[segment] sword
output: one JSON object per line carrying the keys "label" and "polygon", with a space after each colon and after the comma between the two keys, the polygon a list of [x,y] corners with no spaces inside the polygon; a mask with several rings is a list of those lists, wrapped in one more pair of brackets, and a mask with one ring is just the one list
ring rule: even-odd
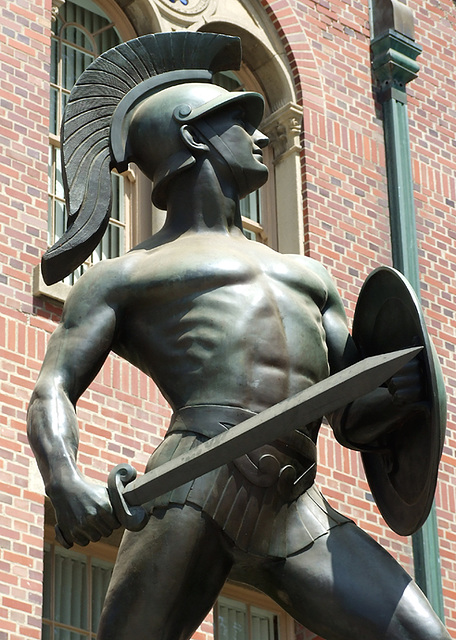
{"label": "sword", "polygon": [[366,358],[288,398],[203,443],[199,444],[196,448],[165,463],[136,479],[136,470],[129,464],[118,464],[110,473],[108,480],[108,491],[116,517],[130,531],[140,531],[146,524],[150,515],[142,505],[247,453],[293,431],[300,425],[306,425],[372,391],[382,384],[410,360],[420,352],[421,346]]}

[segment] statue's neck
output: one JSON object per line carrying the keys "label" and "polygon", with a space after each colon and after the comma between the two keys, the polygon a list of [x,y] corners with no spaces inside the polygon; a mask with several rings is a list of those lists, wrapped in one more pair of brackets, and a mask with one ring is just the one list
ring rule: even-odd
{"label": "statue's neck", "polygon": [[168,194],[168,201],[167,216],[165,226],[169,230],[181,234],[187,231],[210,231],[228,233],[235,228],[242,229],[238,195],[237,190],[230,176],[218,176],[209,162],[204,162],[183,173],[174,180]]}

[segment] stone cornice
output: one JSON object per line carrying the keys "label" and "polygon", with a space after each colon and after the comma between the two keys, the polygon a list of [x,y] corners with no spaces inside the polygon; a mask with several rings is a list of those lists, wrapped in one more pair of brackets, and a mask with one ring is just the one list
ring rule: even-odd
{"label": "stone cornice", "polygon": [[276,163],[282,160],[291,153],[295,153],[300,151],[300,137],[302,117],[302,107],[293,102],[289,102],[267,117],[260,126],[269,138],[274,152],[274,160]]}

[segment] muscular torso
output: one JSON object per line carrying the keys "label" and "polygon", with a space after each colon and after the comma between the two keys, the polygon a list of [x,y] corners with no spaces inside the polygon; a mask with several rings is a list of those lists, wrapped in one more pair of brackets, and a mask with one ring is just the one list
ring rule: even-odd
{"label": "muscular torso", "polygon": [[132,252],[120,260],[128,295],[118,305],[118,331],[114,349],[153,378],[175,410],[185,405],[204,404],[221,404],[239,406],[259,411],[308,386],[328,375],[327,347],[322,322],[322,311],[328,294],[322,280],[303,258],[281,255],[259,244],[220,234],[206,233],[190,235],[151,249]]}

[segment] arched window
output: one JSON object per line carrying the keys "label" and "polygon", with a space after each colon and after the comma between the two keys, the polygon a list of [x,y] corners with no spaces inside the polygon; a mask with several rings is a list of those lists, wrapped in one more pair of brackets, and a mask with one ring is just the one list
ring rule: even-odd
{"label": "arched window", "polygon": [[[55,15],[53,23],[50,89],[51,96],[49,165],[49,195],[48,240],[49,246],[57,241],[66,229],[66,214],[61,169],[60,139],[59,135],[62,116],[70,91],[80,75],[93,60],[106,50],[120,43],[122,39],[114,23],[99,6],[90,0],[66,0]],[[131,198],[129,181],[123,177],[112,173],[113,201],[111,216],[107,230],[100,244],[86,262],[64,281],[71,285],[76,278],[92,264],[104,258],[115,257],[124,253],[127,247],[127,228],[129,216],[128,205]]]}

